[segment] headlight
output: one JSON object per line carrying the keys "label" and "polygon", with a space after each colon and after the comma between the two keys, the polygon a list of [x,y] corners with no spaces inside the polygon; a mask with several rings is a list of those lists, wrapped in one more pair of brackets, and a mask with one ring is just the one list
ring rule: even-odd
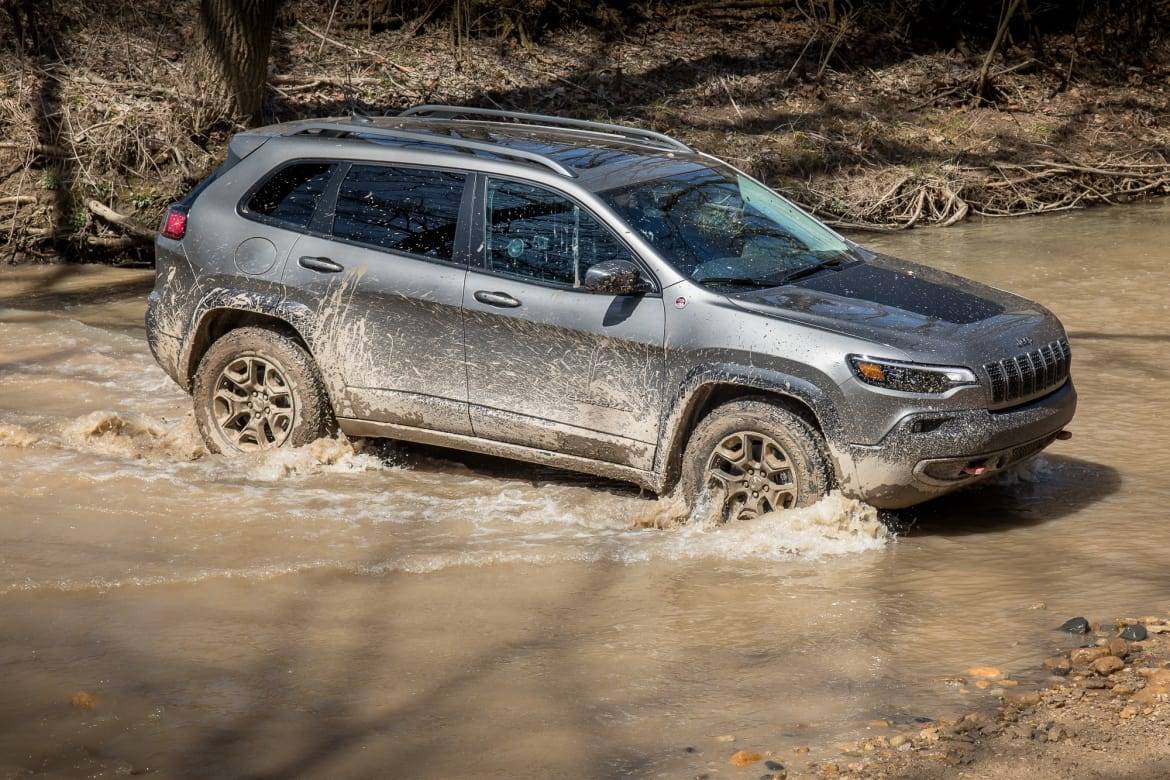
{"label": "headlight", "polygon": [[971,370],[961,367],[935,366],[871,358],[857,355],[850,355],[847,360],[855,376],[864,383],[897,391],[931,394],[942,394],[956,387],[978,384],[978,380]]}

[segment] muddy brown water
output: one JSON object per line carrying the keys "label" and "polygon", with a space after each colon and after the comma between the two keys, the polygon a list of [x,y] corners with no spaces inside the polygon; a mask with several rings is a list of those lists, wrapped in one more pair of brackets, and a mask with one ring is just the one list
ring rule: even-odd
{"label": "muddy brown water", "polygon": [[868,244],[1023,293],[1051,307],[1069,327],[1081,404],[1073,434],[1019,474],[883,520],[897,531],[890,535],[865,508],[836,498],[796,515],[770,517],[722,530],[636,528],[656,504],[618,486],[515,464],[382,445],[359,452],[334,443],[253,458],[198,457],[185,397],[152,362],[140,323],[150,273],[106,268],[17,269],[0,272],[0,714],[0,775],[30,770],[62,775],[100,775],[149,770],[164,775],[650,776],[759,775],[726,764],[733,749],[771,750],[790,763],[801,744],[824,756],[879,717],[898,723],[956,712],[993,696],[939,681],[976,664],[994,664],[1027,681],[1045,652],[1072,643],[1052,629],[1069,616],[1162,613],[1170,606],[1170,496],[1165,465],[1170,458],[1170,202],[867,239]]}

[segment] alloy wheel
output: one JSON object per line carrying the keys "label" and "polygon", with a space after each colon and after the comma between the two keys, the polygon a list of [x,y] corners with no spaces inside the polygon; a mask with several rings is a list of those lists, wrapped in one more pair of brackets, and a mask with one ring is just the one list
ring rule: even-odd
{"label": "alloy wheel", "polygon": [[713,493],[724,498],[719,517],[724,522],[757,517],[768,512],[793,506],[796,501],[798,488],[792,463],[785,449],[772,437],[753,431],[738,431],[727,436],[717,445],[709,458],[704,475],[704,483]]}
{"label": "alloy wheel", "polygon": [[216,383],[212,401],[212,416],[221,433],[238,449],[246,451],[280,447],[292,433],[296,402],[292,390],[279,366],[271,360],[255,355],[245,355],[232,360],[222,371]]}

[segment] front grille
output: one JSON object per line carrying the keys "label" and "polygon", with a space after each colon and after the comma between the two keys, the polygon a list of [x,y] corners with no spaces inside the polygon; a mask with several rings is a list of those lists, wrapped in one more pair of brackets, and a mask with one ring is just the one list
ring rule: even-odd
{"label": "front grille", "polygon": [[1001,404],[1033,396],[1063,383],[1070,374],[1071,353],[1067,340],[1057,340],[1042,346],[1037,350],[983,365],[991,384],[993,404]]}

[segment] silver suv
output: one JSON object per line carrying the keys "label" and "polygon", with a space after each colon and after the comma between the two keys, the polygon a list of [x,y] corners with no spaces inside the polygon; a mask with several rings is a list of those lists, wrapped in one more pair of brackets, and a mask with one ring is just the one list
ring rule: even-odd
{"label": "silver suv", "polygon": [[876,254],[835,233],[764,185],[726,163],[660,133],[601,123],[465,107],[419,106],[394,117],[311,120],[276,125],[235,135],[224,165],[165,215],[157,243],[157,283],[146,314],[150,346],[160,365],[193,396],[196,420],[209,449],[222,452],[300,445],[339,429],[349,435],[400,439],[510,457],[633,482],[658,493],[677,487],[689,502],[707,491],[724,520],[809,504],[834,487],[883,508],[906,507],[970,483],[1036,454],[1064,432],[1075,411],[1068,342],[1060,322],[1045,309],[1022,298],[941,272]]}

